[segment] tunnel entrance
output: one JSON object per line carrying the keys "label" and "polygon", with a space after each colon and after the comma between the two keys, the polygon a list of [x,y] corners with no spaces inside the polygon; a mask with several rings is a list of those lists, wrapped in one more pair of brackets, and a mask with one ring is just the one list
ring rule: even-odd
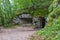
{"label": "tunnel entrance", "polygon": [[17,16],[16,16],[13,21],[14,21],[15,24],[19,24],[23,25],[30,24],[28,25],[32,24],[30,25],[35,25],[36,28],[44,28],[46,23],[46,18],[43,16],[36,17],[36,18],[31,16],[30,14],[22,14]]}
{"label": "tunnel entrance", "polygon": [[41,23],[41,27],[44,28],[46,24],[46,18],[44,16],[40,16],[39,19]]}
{"label": "tunnel entrance", "polygon": [[46,23],[46,18],[42,16],[38,16],[40,17],[33,18],[33,24],[34,24],[36,29],[44,28]]}

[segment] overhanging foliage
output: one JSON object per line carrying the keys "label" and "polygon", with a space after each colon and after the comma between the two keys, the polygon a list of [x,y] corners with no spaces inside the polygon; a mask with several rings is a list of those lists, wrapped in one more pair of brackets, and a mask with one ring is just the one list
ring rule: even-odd
{"label": "overhanging foliage", "polygon": [[[8,26],[12,21],[15,16],[21,13],[26,12],[27,12],[33,15],[34,16],[41,15],[45,15],[46,14],[47,16],[48,12],[47,9],[48,11],[48,7],[52,1],[53,0],[37,0],[39,1],[35,0],[0,0],[0,15],[1,13],[0,18],[0,25]],[[43,9],[43,10],[42,11],[42,9]]]}

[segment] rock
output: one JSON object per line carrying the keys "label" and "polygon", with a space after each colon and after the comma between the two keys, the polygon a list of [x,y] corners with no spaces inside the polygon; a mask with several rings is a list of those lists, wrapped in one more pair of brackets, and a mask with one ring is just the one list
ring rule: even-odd
{"label": "rock", "polygon": [[17,24],[21,21],[20,20],[17,16],[16,18],[14,18],[13,22]]}
{"label": "rock", "polygon": [[45,17],[40,16],[42,17],[34,17],[34,18],[29,14],[21,14],[23,15],[18,15],[18,16],[14,18],[13,22],[17,24],[32,24],[33,22],[33,26],[34,24],[37,28],[41,28],[44,27],[46,23],[45,22]]}
{"label": "rock", "polygon": [[41,23],[38,17],[37,18],[33,18],[33,23],[37,28],[41,28]]}
{"label": "rock", "polygon": [[18,16],[20,17],[18,18],[31,18],[33,17],[29,14],[23,14]]}
{"label": "rock", "polygon": [[[29,14],[21,14],[23,15],[18,15],[18,16],[14,18],[13,22],[17,24],[22,24],[27,23],[28,25],[28,22],[32,20],[32,16]],[[32,22],[31,21],[31,23],[32,23]]]}

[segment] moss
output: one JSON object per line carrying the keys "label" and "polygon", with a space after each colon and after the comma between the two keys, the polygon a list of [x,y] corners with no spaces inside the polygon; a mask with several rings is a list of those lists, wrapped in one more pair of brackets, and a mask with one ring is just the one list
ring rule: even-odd
{"label": "moss", "polygon": [[53,9],[53,5],[58,1],[56,0],[54,0],[49,7],[49,11],[50,13]]}
{"label": "moss", "polygon": [[[58,17],[57,19],[55,19],[55,21],[53,21],[53,23],[51,27],[46,27],[36,33],[36,35],[38,35],[36,36],[36,39],[35,39],[35,36],[34,36],[34,40],[36,40],[36,39],[38,40],[60,40],[60,21],[59,20],[60,20],[60,17]],[[37,39],[37,36],[38,36],[39,39]],[[57,20],[58,20],[58,21]],[[40,37],[40,38],[39,37]],[[43,38],[43,39],[42,39]]]}
{"label": "moss", "polygon": [[[40,40],[60,40],[60,5],[57,6],[57,7],[49,13],[48,18],[49,18],[49,21],[48,24],[45,26],[46,27],[40,30],[35,34],[38,35],[36,37],[38,36],[41,37]],[[33,39],[36,40],[36,39]],[[52,5],[53,6],[53,5]],[[56,16],[56,17],[55,16]],[[35,37],[34,38],[35,38]],[[42,38],[43,38],[43,39]],[[39,40],[39,39],[38,40]]]}

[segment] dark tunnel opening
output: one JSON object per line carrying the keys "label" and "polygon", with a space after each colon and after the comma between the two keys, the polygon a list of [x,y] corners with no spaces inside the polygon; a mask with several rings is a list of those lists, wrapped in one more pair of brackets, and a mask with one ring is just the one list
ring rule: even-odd
{"label": "dark tunnel opening", "polygon": [[35,25],[35,29],[40,29],[45,27],[46,23],[46,18],[44,16],[40,16],[36,18],[36,21],[34,18],[35,22],[34,20]]}
{"label": "dark tunnel opening", "polygon": [[44,28],[46,24],[46,18],[43,16],[39,16],[39,19],[41,23],[41,28]]}

